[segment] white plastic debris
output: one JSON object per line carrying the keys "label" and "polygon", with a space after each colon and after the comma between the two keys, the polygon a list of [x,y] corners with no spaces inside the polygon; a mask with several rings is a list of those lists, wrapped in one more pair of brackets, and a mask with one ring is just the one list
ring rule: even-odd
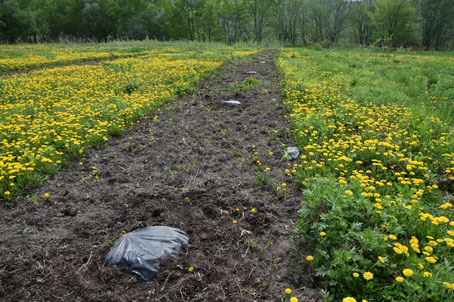
{"label": "white plastic debris", "polygon": [[299,149],[296,147],[289,147],[284,151],[283,152],[283,158],[289,160],[293,160],[297,158],[298,158],[299,154]]}
{"label": "white plastic debris", "polygon": [[241,102],[234,100],[227,100],[229,101],[224,101],[225,104],[236,105],[241,105]]}

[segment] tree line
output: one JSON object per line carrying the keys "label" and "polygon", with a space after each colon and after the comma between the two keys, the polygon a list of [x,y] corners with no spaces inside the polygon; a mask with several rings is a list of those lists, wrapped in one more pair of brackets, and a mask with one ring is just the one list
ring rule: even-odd
{"label": "tree line", "polygon": [[309,45],[317,43],[324,47],[342,43],[367,45],[374,44],[389,46],[422,46],[428,49],[454,47],[454,0],[0,0],[0,41],[13,43],[20,41],[55,41],[62,37],[103,41],[113,39],[140,39],[217,41],[226,43],[276,41],[293,45],[300,44]]}

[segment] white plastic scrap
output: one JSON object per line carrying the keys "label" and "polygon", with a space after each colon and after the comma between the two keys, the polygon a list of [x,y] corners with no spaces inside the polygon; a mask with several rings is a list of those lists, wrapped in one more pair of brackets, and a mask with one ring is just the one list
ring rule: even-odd
{"label": "white plastic scrap", "polygon": [[229,101],[224,101],[225,104],[236,105],[241,105],[241,102],[234,100],[227,100]]}
{"label": "white plastic scrap", "polygon": [[299,154],[299,149],[296,147],[288,147],[283,153],[283,158],[289,160],[293,160],[297,158],[298,158]]}

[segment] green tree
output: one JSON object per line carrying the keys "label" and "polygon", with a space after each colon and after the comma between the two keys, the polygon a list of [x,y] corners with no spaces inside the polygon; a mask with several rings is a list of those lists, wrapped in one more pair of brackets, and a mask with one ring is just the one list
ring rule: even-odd
{"label": "green tree", "polygon": [[410,43],[416,43],[417,39],[417,26],[415,19],[416,10],[413,6],[411,0],[377,0],[374,11],[369,14],[374,30],[374,38],[383,40],[389,40],[394,45],[400,45]]}
{"label": "green tree", "polygon": [[47,33],[52,39],[56,39],[61,35],[66,35],[75,37],[77,36],[81,36],[81,21],[79,15],[83,5],[81,1],[77,0],[49,0],[47,1],[42,1],[42,5],[44,9],[43,15],[41,20],[46,23],[48,29]]}
{"label": "green tree", "polygon": [[250,37],[250,19],[247,0],[217,0],[218,18],[218,24],[219,28],[218,35],[218,40],[229,44],[241,41],[248,41]]}
{"label": "green tree", "polygon": [[441,44],[449,39],[448,33],[449,27],[453,24],[454,14],[454,2],[451,0],[421,0],[420,4],[420,8],[422,20],[422,40],[423,44],[427,49],[432,48],[438,49]]}
{"label": "green tree", "polygon": [[215,3],[212,1],[207,1],[205,4],[203,11],[201,15],[200,25],[202,29],[201,32],[203,33],[198,37],[203,41],[207,41],[205,40],[211,41],[216,36],[217,30],[217,12]]}
{"label": "green tree", "polygon": [[329,26],[327,30],[330,42],[334,44],[337,43],[342,32],[347,28],[348,24],[348,19],[351,9],[353,1],[337,0],[329,0],[327,3],[329,15]]}
{"label": "green tree", "polygon": [[187,25],[188,20],[187,19],[187,12],[185,6],[185,0],[168,0],[165,6],[166,16],[166,25],[168,29],[169,37],[171,39],[177,40],[180,39],[190,39],[190,31]]}
{"label": "green tree", "polygon": [[326,33],[328,14],[326,3],[324,3],[324,0],[315,0],[313,1],[309,1],[309,7],[308,5],[309,13],[309,19],[310,17],[312,31],[311,38],[313,41],[318,42],[323,41],[326,37],[325,33]]}
{"label": "green tree", "polygon": [[276,4],[275,0],[252,0],[248,2],[250,7],[251,16],[253,20],[253,24],[254,38],[256,42],[261,42],[263,39],[263,31],[267,21],[271,18],[271,13]]}
{"label": "green tree", "polygon": [[277,13],[275,17],[276,26],[275,26],[278,31],[277,35],[279,40],[283,40],[285,44],[286,43],[290,43],[295,46],[297,40],[298,18],[299,17],[302,5],[302,2],[298,0],[283,0],[278,3],[276,10]]}
{"label": "green tree", "polygon": [[37,25],[36,14],[31,10],[27,8],[21,7],[19,1],[15,0],[0,0],[0,10],[2,13],[1,25],[2,31],[0,34],[4,39],[10,42],[13,42],[19,39],[26,40],[30,37],[39,33]]}
{"label": "green tree", "polygon": [[6,25],[2,20],[3,13],[3,9],[1,5],[0,8],[0,39],[1,41],[4,37],[2,36],[3,32],[3,28],[4,29]]}
{"label": "green tree", "polygon": [[79,15],[80,17],[80,26],[81,24],[80,32],[82,36],[90,38],[94,38],[98,40],[104,39],[115,31],[115,20],[109,16],[108,11],[109,13],[108,7],[106,2],[101,0],[83,0],[82,3],[83,5]]}
{"label": "green tree", "polygon": [[365,45],[370,44],[371,34],[372,36],[372,30],[371,21],[369,15],[371,14],[373,5],[372,4],[372,0],[365,0],[363,1],[356,1],[352,3],[352,7],[350,16],[351,22],[355,30],[355,37],[357,41],[361,45]]}

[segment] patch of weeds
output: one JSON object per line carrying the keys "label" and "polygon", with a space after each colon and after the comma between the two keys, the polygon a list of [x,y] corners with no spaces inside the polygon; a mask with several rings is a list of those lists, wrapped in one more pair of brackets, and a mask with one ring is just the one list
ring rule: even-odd
{"label": "patch of weeds", "polygon": [[32,232],[32,230],[27,224],[26,220],[24,220],[23,223],[23,228],[22,232],[23,234]]}
{"label": "patch of weeds", "polygon": [[262,85],[262,81],[256,79],[252,77],[248,77],[242,82],[241,86],[241,90],[246,91]]}
{"label": "patch of weeds", "polygon": [[192,87],[189,83],[185,84],[178,84],[172,85],[172,87],[175,91],[178,96],[182,96],[190,93],[196,90],[194,89],[196,88]]}
{"label": "patch of weeds", "polygon": [[132,81],[127,83],[122,87],[121,93],[122,92],[126,94],[132,94],[133,92],[138,90],[140,86],[139,85],[136,81]]}
{"label": "patch of weeds", "polygon": [[247,77],[242,83],[234,82],[229,85],[228,91],[232,92],[243,91],[245,91],[244,92],[263,85],[262,81],[259,80],[252,77]]}
{"label": "patch of weeds", "polygon": [[113,137],[114,136],[120,136],[122,133],[123,132],[120,126],[118,125],[111,125],[107,130],[108,135]]}
{"label": "patch of weeds", "polygon": [[171,170],[170,170],[166,173],[165,177],[166,181],[172,180],[174,179],[176,174],[177,174],[177,171]]}
{"label": "patch of weeds", "polygon": [[134,155],[144,150],[145,148],[145,146],[141,144],[130,143],[125,149],[125,151],[129,152],[129,153]]}
{"label": "patch of weeds", "polygon": [[229,91],[233,92],[238,91],[242,88],[239,87],[241,87],[239,83],[238,82],[234,82],[230,84],[228,90]]}
{"label": "patch of weeds", "polygon": [[150,129],[149,132],[149,144],[151,144],[153,142],[154,138],[153,130]]}
{"label": "patch of weeds", "polygon": [[247,247],[252,248],[259,250],[260,250],[260,248],[258,244],[256,242],[252,240],[246,240],[248,241],[244,241],[246,242],[244,243]]}
{"label": "patch of weeds", "polygon": [[270,177],[269,173],[265,172],[260,172],[258,173],[257,174],[256,179],[254,183],[262,187],[265,187],[269,182],[271,178]]}
{"label": "patch of weeds", "polygon": [[240,151],[234,151],[233,150],[232,155],[234,158],[239,158],[243,156],[242,152]]}
{"label": "patch of weeds", "polygon": [[430,78],[427,82],[427,89],[431,89],[438,83],[438,79],[436,78]]}

